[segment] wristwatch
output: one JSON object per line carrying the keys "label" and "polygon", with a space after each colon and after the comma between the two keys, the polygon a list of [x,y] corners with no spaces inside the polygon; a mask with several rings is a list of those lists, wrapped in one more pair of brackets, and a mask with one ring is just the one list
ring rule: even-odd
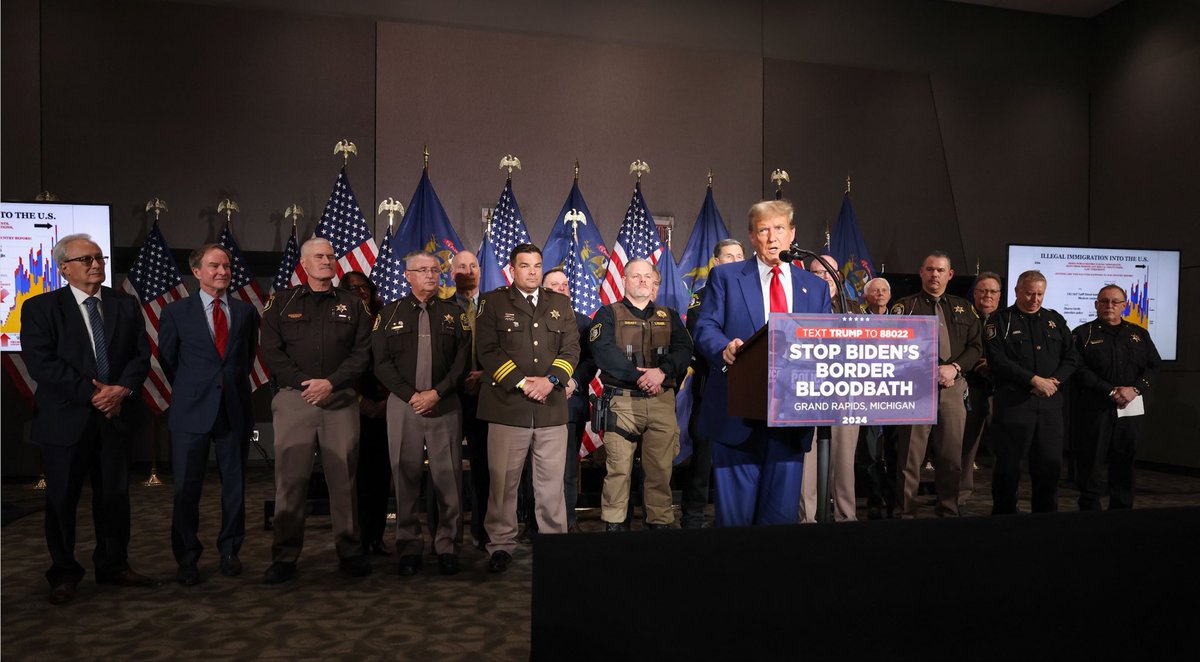
{"label": "wristwatch", "polygon": [[554,375],[550,375],[549,377],[548,375],[548,380],[552,385],[557,386],[560,384],[560,380],[555,376]]}

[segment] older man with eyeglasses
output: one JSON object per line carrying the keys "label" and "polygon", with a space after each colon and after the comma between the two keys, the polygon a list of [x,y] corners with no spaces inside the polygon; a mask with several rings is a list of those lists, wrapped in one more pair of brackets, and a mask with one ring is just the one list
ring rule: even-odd
{"label": "older man with eyeglasses", "polygon": [[[972,368],[965,375],[968,388],[966,417],[962,447],[962,459],[959,496],[960,507],[967,502],[974,490],[974,468],[978,451],[986,434],[991,418],[993,388],[986,357],[982,355]],[[999,306],[1002,292],[1002,276],[992,272],[984,272],[977,275],[973,293],[973,305],[982,325],[986,325]]]}
{"label": "older man with eyeglasses", "polygon": [[1128,296],[1118,285],[1107,285],[1099,291],[1095,304],[1097,318],[1073,330],[1074,345],[1083,359],[1075,380],[1076,390],[1072,398],[1072,448],[1077,465],[1080,510],[1100,510],[1102,497],[1108,494],[1108,509],[1126,509],[1134,507],[1134,460],[1138,433],[1144,409],[1141,397],[1151,389],[1160,358],[1147,330],[1122,318]]}

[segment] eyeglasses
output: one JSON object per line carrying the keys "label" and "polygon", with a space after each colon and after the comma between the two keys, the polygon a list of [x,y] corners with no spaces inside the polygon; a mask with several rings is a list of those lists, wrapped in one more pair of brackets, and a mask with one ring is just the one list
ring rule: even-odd
{"label": "eyeglasses", "polygon": [[440,272],[440,268],[434,267],[425,267],[427,268],[411,269],[406,269],[406,272],[412,273],[416,273],[427,276],[432,275],[438,274]]}
{"label": "eyeglasses", "polygon": [[1127,302],[1125,299],[1118,300],[1116,299],[1110,299],[1100,298],[1102,299],[1097,299],[1097,303],[1104,306],[1123,305]]}
{"label": "eyeglasses", "polygon": [[109,256],[97,255],[85,255],[79,257],[63,260],[63,264],[74,262],[78,262],[82,264],[86,267],[91,267],[93,263],[98,262],[104,263],[109,260]]}
{"label": "eyeglasses", "polygon": [[974,291],[982,295],[997,295],[1002,291],[998,289],[986,289],[978,288]]}

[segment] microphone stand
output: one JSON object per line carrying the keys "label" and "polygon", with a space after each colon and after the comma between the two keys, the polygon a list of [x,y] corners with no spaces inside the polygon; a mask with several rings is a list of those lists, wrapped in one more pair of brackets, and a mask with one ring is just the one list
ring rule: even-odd
{"label": "microphone stand", "polygon": [[[831,426],[817,426],[815,432],[817,447],[817,494],[818,504],[817,521],[823,523],[832,521],[829,490],[830,476]],[[792,244],[789,249],[781,254],[781,258],[789,258],[786,262],[791,262],[798,258],[810,257],[820,262],[832,276],[837,286],[837,296],[843,315],[847,310],[843,281],[840,276],[840,272],[821,255]]]}

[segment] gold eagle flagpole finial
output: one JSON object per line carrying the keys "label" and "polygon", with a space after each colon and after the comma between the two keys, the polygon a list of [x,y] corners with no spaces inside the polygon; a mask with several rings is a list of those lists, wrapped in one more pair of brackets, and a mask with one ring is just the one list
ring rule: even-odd
{"label": "gold eagle flagpole finial", "polygon": [[642,175],[650,171],[650,165],[639,159],[630,164],[629,174],[636,174],[637,180],[640,182]]}
{"label": "gold eagle flagpole finial", "polygon": [[980,266],[981,266],[979,258],[978,257],[976,262],[975,269],[975,275],[978,276],[980,272]]}
{"label": "gold eagle flagpole finial", "polygon": [[342,154],[344,168],[348,163],[349,155],[353,154],[357,156],[358,152],[355,143],[345,139],[343,139],[336,144],[334,150],[334,155]]}
{"label": "gold eagle flagpole finial", "polygon": [[300,217],[304,216],[304,211],[300,205],[296,204],[292,204],[291,206],[287,207],[284,213],[285,218],[291,218],[293,229],[295,228]]}
{"label": "gold eagle flagpole finial", "polygon": [[429,163],[430,153],[426,144],[423,150],[423,167],[426,172],[429,168]]}
{"label": "gold eagle flagpole finial", "polygon": [[511,179],[511,175],[514,169],[521,170],[521,163],[519,159],[511,154],[508,154],[501,158],[499,165],[499,169],[507,169],[508,179]]}
{"label": "gold eagle flagpole finial", "polygon": [[236,202],[228,198],[221,200],[218,206],[218,214],[223,213],[226,215],[226,222],[228,225],[231,221],[232,213],[240,213],[240,208]]}
{"label": "gold eagle flagpole finial", "polygon": [[47,190],[48,191],[42,191],[35,197],[35,201],[40,201],[55,202],[59,201],[59,197],[55,194]]}
{"label": "gold eagle flagpole finial", "polygon": [[576,158],[574,164],[574,181],[578,184],[580,170],[580,166],[578,158]]}
{"label": "gold eagle flagpole finial", "polygon": [[771,174],[769,179],[776,185],[775,199],[780,200],[783,196],[783,191],[782,186],[783,182],[790,182],[790,177],[787,171],[782,169],[775,169]]}
{"label": "gold eagle flagpole finial", "polygon": [[848,194],[851,192],[851,178],[849,174],[847,174],[846,179],[846,184],[845,193]]}
{"label": "gold eagle flagpole finial", "polygon": [[710,190],[713,185],[714,178],[713,177],[713,171],[710,167],[707,174],[707,185]]}
{"label": "gold eagle flagpole finial", "polygon": [[161,212],[168,211],[167,202],[157,197],[154,197],[146,203],[145,211],[149,212],[153,212],[154,216],[155,222],[159,220]]}
{"label": "gold eagle flagpole finial", "polygon": [[830,227],[828,221],[826,221],[825,226],[825,246],[826,250],[831,251],[831,238]]}
{"label": "gold eagle flagpole finial", "polygon": [[377,214],[381,214],[387,211],[388,217],[388,221],[389,229],[393,224],[393,217],[398,213],[402,219],[405,212],[403,204],[391,197],[389,197],[380,203]]}

